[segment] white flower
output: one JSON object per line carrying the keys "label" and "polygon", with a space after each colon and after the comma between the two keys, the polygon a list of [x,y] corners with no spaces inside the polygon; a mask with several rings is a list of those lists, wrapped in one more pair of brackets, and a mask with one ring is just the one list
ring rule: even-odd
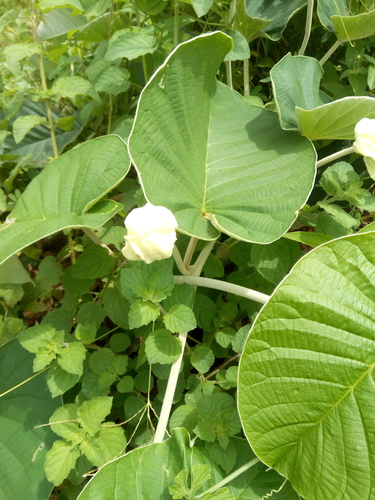
{"label": "white flower", "polygon": [[134,209],[128,215],[125,220],[125,226],[127,229],[127,235],[125,238],[125,246],[121,253],[129,260],[141,260],[149,264],[154,261],[164,259],[171,256],[176,238],[176,229],[178,225],[176,219],[170,210],[162,206],[155,206],[148,202],[144,207]]}
{"label": "white flower", "polygon": [[356,124],[355,129],[355,141],[353,144],[353,148],[355,152],[364,156],[364,160],[368,171],[371,178],[375,180],[375,119],[363,118]]}

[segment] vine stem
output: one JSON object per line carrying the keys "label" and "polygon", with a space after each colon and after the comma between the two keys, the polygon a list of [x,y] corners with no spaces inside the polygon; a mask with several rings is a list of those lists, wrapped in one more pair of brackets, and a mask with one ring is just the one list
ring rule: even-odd
{"label": "vine stem", "polygon": [[196,247],[198,240],[196,237],[191,237],[187,248],[185,254],[183,261],[183,264],[186,269],[189,269],[190,263]]}
{"label": "vine stem", "polygon": [[270,296],[254,290],[241,286],[231,283],[219,280],[197,276],[174,276],[174,284],[181,284],[186,283],[193,286],[198,286],[203,287],[210,288],[231,293],[264,304],[268,302]]}
{"label": "vine stem", "polygon": [[[55,127],[53,122],[53,118],[51,108],[47,99],[45,103],[47,114],[54,156],[54,158],[58,158],[59,155],[58,150],[55,131]],[[40,44],[35,18],[34,0],[30,0],[31,25],[34,38],[36,43]],[[42,88],[45,93],[48,90],[47,85],[43,56],[43,52],[39,56],[39,68]]]}
{"label": "vine stem", "polygon": [[0,398],[11,392],[16,389],[20,387],[26,383],[30,381],[44,372],[50,368],[50,366],[47,366],[47,367],[40,371],[36,373],[27,379],[21,382],[15,386],[1,394],[0,393]]}
{"label": "vine stem", "polygon": [[314,0],[308,0],[307,7],[306,20],[304,37],[302,43],[301,47],[298,54],[300,55],[304,55],[311,33],[312,22],[313,16]]}
{"label": "vine stem", "polygon": [[320,63],[322,67],[325,63],[334,52],[341,44],[342,43],[340,40],[336,40],[336,41],[332,46],[322,58],[319,62],[321,62]]}
{"label": "vine stem", "polygon": [[104,243],[102,241],[91,229],[87,228],[82,228],[84,233],[95,243],[100,246],[106,249],[111,256],[114,257],[115,257],[115,255],[113,251]]}
{"label": "vine stem", "polygon": [[326,157],[321,159],[322,160],[317,161],[316,166],[318,168],[335,160],[348,155],[354,152],[354,150],[353,146],[351,146]]}
{"label": "vine stem", "polygon": [[199,495],[195,498],[201,498],[204,496],[215,492],[224,486],[244,472],[246,471],[255,465],[259,462],[260,462],[260,459],[256,457],[242,466],[232,473],[227,476],[222,480],[217,483],[216,484]]}
{"label": "vine stem", "polygon": [[188,332],[184,332],[179,334],[179,338],[181,342],[181,354],[177,360],[172,364],[170,373],[164,398],[159,420],[155,434],[154,439],[154,443],[160,443],[164,440],[164,436],[166,431],[173,402],[176,387],[180,369],[182,362],[185,345]]}

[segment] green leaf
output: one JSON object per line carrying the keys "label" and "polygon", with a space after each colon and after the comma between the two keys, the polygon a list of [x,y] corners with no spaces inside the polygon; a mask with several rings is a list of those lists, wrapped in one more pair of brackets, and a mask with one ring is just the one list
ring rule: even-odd
{"label": "green leaf", "polygon": [[154,29],[153,27],[147,27],[131,30],[127,29],[115,31],[108,43],[108,49],[105,58],[109,61],[113,61],[120,58],[126,58],[129,60],[133,60],[140,56],[147,54],[152,53],[156,50],[157,46]]}
{"label": "green leaf", "polygon": [[272,40],[277,40],[281,38],[282,33],[290,18],[303,7],[307,3],[306,0],[290,0],[286,3],[282,0],[274,0],[271,2],[267,0],[259,0],[255,1],[251,0],[246,0],[246,11],[249,16],[259,20],[268,21],[261,31],[263,36],[265,35]]}
{"label": "green leaf", "polygon": [[129,302],[133,302],[138,298],[156,303],[160,302],[170,296],[174,288],[173,275],[173,259],[165,259],[160,261],[156,261],[150,264],[142,262],[132,262],[131,267],[121,269],[120,274],[119,289]]}
{"label": "green leaf", "polygon": [[18,336],[18,340],[23,347],[32,353],[36,353],[44,348],[49,347],[56,352],[58,348],[64,341],[64,332],[60,331],[56,332],[54,328],[47,324],[48,325],[37,325],[29,328],[25,330]]}
{"label": "green leaf", "polygon": [[355,138],[354,131],[355,125],[363,118],[375,118],[375,102],[373,98],[369,97],[346,97],[310,110],[306,110],[296,107],[296,114],[300,130],[302,134],[311,140],[326,139],[340,139],[351,140]]}
{"label": "green leaf", "polygon": [[199,18],[206,14],[211,8],[213,4],[213,0],[191,0],[192,5],[196,13],[198,18]]}
{"label": "green leaf", "polygon": [[[102,428],[99,434],[93,438],[89,438],[82,442],[80,446],[81,451],[84,453],[88,460],[98,466],[101,466],[111,460],[117,455],[124,451],[126,445],[126,441],[123,430],[117,426],[112,428]],[[115,425],[109,422],[108,425]]]}
{"label": "green leaf", "polygon": [[17,144],[23,140],[24,138],[32,128],[45,122],[46,122],[46,118],[41,116],[33,115],[28,115],[26,116],[21,116],[16,119],[13,124],[13,133],[15,141]]}
{"label": "green leaf", "polygon": [[[343,238],[325,244],[309,253],[297,263],[287,278],[281,283],[260,313],[249,337],[241,360],[239,378],[239,408],[244,429],[252,447],[263,461],[290,479],[293,487],[306,499],[347,498],[358,500],[374,496],[374,442],[371,437],[375,431],[373,415],[375,408],[373,381],[373,369],[375,362],[374,333],[375,233],[364,233]],[[315,467],[320,462],[324,467]]]}
{"label": "green leaf", "polygon": [[[225,34],[218,32],[201,36],[179,46],[167,59],[146,86],[140,98],[133,130],[129,140],[129,147],[132,159],[141,177],[146,197],[153,204],[166,206],[175,214],[181,232],[206,240],[216,239],[220,230],[235,238],[263,243],[271,242],[280,237],[294,221],[297,211],[305,202],[313,182],[315,167],[315,153],[311,144],[296,134],[280,130],[275,114],[259,107],[248,105],[240,95],[216,81],[215,76],[222,59],[232,49],[232,40]],[[299,168],[302,161],[304,169]]]}
{"label": "green leaf", "polygon": [[52,396],[55,397],[63,394],[76,385],[80,377],[79,375],[72,374],[64,370],[56,364],[49,369],[47,373],[47,383]]}
{"label": "green leaf", "polygon": [[337,222],[347,229],[353,229],[357,227],[359,223],[359,221],[350,215],[341,207],[337,205],[328,203],[327,202],[319,201],[317,204],[329,214],[332,215]]}
{"label": "green leaf", "polygon": [[287,54],[274,66],[270,72],[271,79],[280,119],[281,126],[285,129],[298,129],[299,126],[295,110],[296,106],[308,110],[313,109],[323,104],[322,96],[319,90],[319,86],[323,75],[323,70],[320,64],[315,58],[303,56],[294,56]]}
{"label": "green leaf", "polygon": [[139,299],[131,304],[129,312],[129,328],[131,329],[138,328],[142,326],[156,321],[159,316],[161,312],[159,307],[155,304]]}
{"label": "green leaf", "polygon": [[130,336],[124,333],[117,333],[113,335],[112,335],[109,342],[110,347],[112,351],[116,353],[125,351],[125,350],[130,346],[131,342]]}
{"label": "green leaf", "polygon": [[83,304],[80,308],[77,315],[77,322],[80,323],[91,322],[96,321],[96,327],[99,328],[105,317],[105,312],[103,308],[99,303],[92,301]]}
{"label": "green leaf", "polygon": [[193,352],[191,356],[191,363],[194,367],[200,373],[206,373],[214,363],[215,359],[214,355],[212,351],[209,347],[205,346],[199,346],[194,348]]}
{"label": "green leaf", "polygon": [[15,43],[9,45],[4,48],[3,53],[9,66],[13,66],[20,61],[26,58],[29,58],[35,54],[37,54],[40,50],[37,44],[33,43]]}
{"label": "green leaf", "polygon": [[79,450],[72,448],[71,444],[65,441],[55,441],[53,446],[46,456],[45,467],[46,478],[52,483],[56,485],[60,484],[68,477],[69,473],[74,467],[77,460],[80,455]]}
{"label": "green leaf", "polygon": [[24,293],[23,289],[21,284],[2,284],[0,287],[0,297],[3,301],[6,307],[12,308],[16,306],[16,305],[21,299]]}
{"label": "green leaf", "polygon": [[302,255],[301,251],[298,244],[286,239],[281,239],[268,245],[252,245],[250,255],[252,264],[263,277],[275,284],[278,284],[284,277],[294,264]]}
{"label": "green leaf", "polygon": [[177,338],[173,337],[171,333],[167,330],[157,330],[150,333],[145,342],[145,347],[147,358],[150,364],[160,363],[161,364],[167,364],[171,363],[177,359],[181,353],[181,341]]}
{"label": "green leaf", "polygon": [[86,357],[86,350],[81,342],[73,342],[68,344],[68,346],[63,348],[59,351],[59,355],[57,359],[58,364],[66,371],[72,374],[78,375],[82,375],[83,371],[83,363]]}
{"label": "green leaf", "polygon": [[328,167],[322,174],[320,180],[320,185],[329,195],[334,197],[339,200],[347,200],[352,204],[356,205],[362,198],[368,194],[368,191],[362,189],[362,181],[360,177],[349,163],[342,161]]}
{"label": "green leaf", "polygon": [[173,333],[179,333],[188,332],[195,329],[197,325],[194,313],[190,308],[185,305],[181,304],[177,304],[172,306],[169,312],[163,317],[163,321],[167,329]]}
{"label": "green leaf", "polygon": [[101,424],[111,411],[113,397],[97,397],[83,403],[77,412],[77,419],[79,423],[82,427],[90,436],[94,436],[99,432],[101,428]]}
{"label": "green leaf", "polygon": [[94,99],[99,101],[100,99],[91,83],[87,80],[79,76],[70,76],[66,77],[62,77],[55,81],[55,82],[51,89],[52,94],[60,95],[63,97],[73,99],[81,95],[86,96],[90,96]]}
{"label": "green leaf", "polygon": [[102,349],[96,352],[92,353],[89,359],[90,368],[91,368],[93,372],[99,375],[106,371],[110,371],[115,357],[115,355],[110,349],[106,348],[102,348]]}
{"label": "green leaf", "polygon": [[129,71],[123,68],[114,67],[110,67],[101,72],[95,79],[93,83],[94,87],[97,92],[104,92],[108,94],[116,95],[127,90],[130,86],[129,79],[130,75]]}
{"label": "green leaf", "polygon": [[114,267],[115,259],[109,255],[107,249],[96,245],[91,245],[82,252],[78,258],[72,270],[72,277],[79,279],[93,279],[102,278],[108,275]]}
{"label": "green leaf", "polygon": [[44,12],[47,12],[53,9],[60,8],[70,8],[75,9],[82,12],[84,11],[84,9],[80,1],[81,0],[39,0],[38,5],[40,9]]}
{"label": "green leaf", "polygon": [[55,434],[68,440],[75,444],[76,444],[80,441],[82,432],[79,428],[77,420],[77,411],[79,407],[77,403],[73,403],[69,404],[66,404],[57,408],[50,418],[49,421],[51,425],[51,428]]}
{"label": "green leaf", "polygon": [[[12,136],[8,136],[4,144],[4,151],[15,155],[24,156],[31,154],[34,161],[49,162],[52,155],[53,157],[53,147],[50,130],[44,124],[33,127],[25,138],[17,145]],[[82,129],[83,125],[82,121],[76,113],[74,125],[71,131],[67,132],[56,127],[55,134],[57,148],[60,155],[66,145],[74,141]],[[15,119],[20,116],[35,115],[47,118],[47,111],[44,103],[30,102],[25,102],[19,110],[19,105],[23,103],[22,101],[15,104],[16,110],[13,108],[11,114],[17,113]],[[53,120],[57,121],[65,116],[58,112],[51,110]]]}
{"label": "green leaf", "polygon": [[236,462],[237,456],[237,452],[236,448],[231,440],[230,440],[227,448],[224,450],[216,440],[214,443],[206,443],[206,448],[213,460],[224,469],[227,474],[232,470]]}
{"label": "green leaf", "polygon": [[339,40],[344,41],[348,41],[365,38],[375,35],[375,10],[370,10],[372,11],[353,16],[345,16],[334,15],[330,18],[333,24]]}
{"label": "green leaf", "polygon": [[[0,392],[2,396],[0,400],[0,456],[1,468],[0,497],[4,500],[12,500],[26,498],[30,500],[48,499],[53,486],[47,480],[43,469],[46,453],[55,438],[50,426],[37,427],[47,422],[50,416],[58,405],[59,401],[52,399],[47,387],[44,373],[30,380],[25,384],[21,384],[33,375],[32,366],[33,356],[19,345],[18,340],[12,340],[0,348]],[[14,387],[18,387],[7,394],[2,394]]]}
{"label": "green leaf", "polygon": [[[96,227],[101,225],[114,215],[121,207],[116,203],[111,201],[96,203],[103,196],[127,174],[128,156],[124,143],[117,136],[106,136],[83,144],[63,155],[49,165],[36,177],[29,184],[18,200],[15,208],[8,218],[11,222],[0,228],[2,243],[0,251],[0,262],[34,242],[67,227]],[[65,175],[68,168],[71,175]],[[95,182],[99,176],[102,182]]]}
{"label": "green leaf", "polygon": [[83,294],[90,292],[92,288],[94,283],[94,279],[78,279],[73,276],[74,270],[74,265],[67,267],[64,272],[62,276],[62,284],[66,293],[68,294],[80,296]]}
{"label": "green leaf", "polygon": [[95,322],[89,322],[85,323],[79,323],[76,328],[74,333],[77,339],[82,341],[83,344],[88,344],[92,343],[95,339],[97,330]]}
{"label": "green leaf", "polygon": [[42,261],[39,266],[37,275],[36,276],[36,280],[42,289],[46,291],[50,291],[52,287],[60,281],[60,277],[62,273],[61,265],[57,262],[55,258],[51,256],[46,256]]}
{"label": "green leaf", "polygon": [[25,283],[32,282],[29,273],[25,269],[18,258],[15,256],[13,256],[0,266],[0,285],[5,284],[21,284]]}
{"label": "green leaf", "polygon": [[128,393],[133,392],[134,388],[134,380],[131,376],[127,375],[126,374],[120,381],[117,385],[117,391],[121,393]]}
{"label": "green leaf", "polygon": [[[192,449],[189,444],[190,437],[185,429],[175,429],[172,433],[172,437],[162,443],[149,445],[133,450],[122,457],[105,465],[84,488],[77,500],[93,500],[97,498],[109,498],[113,500],[122,500],[125,495],[127,500],[162,498],[166,500],[171,498],[167,488],[173,485],[176,476],[184,469],[191,473],[192,467],[197,464],[206,464],[210,466],[211,477],[203,486],[208,489],[216,484],[228,475],[214,463],[203,445],[196,445]],[[244,498],[256,500],[281,487],[285,480],[273,470],[266,472],[266,467],[259,461],[258,463],[231,481],[228,486],[237,499]],[[239,468],[254,458],[252,451],[245,440],[234,438],[238,458],[235,467]],[[298,500],[298,496],[290,488],[287,500]],[[144,479],[152,477],[152,481]]]}
{"label": "green leaf", "polygon": [[38,33],[39,39],[43,41],[52,39],[68,33],[74,30],[77,30],[87,24],[87,20],[84,16],[78,15],[73,15],[73,9],[67,9],[59,8],[51,11],[43,16],[43,20],[38,27]]}
{"label": "green leaf", "polygon": [[332,237],[325,234],[318,233],[314,232],[298,231],[295,231],[287,233],[282,237],[313,247],[314,248],[333,239]]}
{"label": "green leaf", "polygon": [[105,311],[109,318],[117,325],[127,330],[129,328],[128,317],[130,306],[128,302],[121,294],[117,287],[109,287],[106,291],[103,298],[103,303]]}

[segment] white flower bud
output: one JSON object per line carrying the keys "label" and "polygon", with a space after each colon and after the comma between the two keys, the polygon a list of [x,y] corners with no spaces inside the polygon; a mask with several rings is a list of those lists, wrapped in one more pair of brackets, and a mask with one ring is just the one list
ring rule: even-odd
{"label": "white flower bud", "polygon": [[144,207],[134,209],[128,215],[125,220],[125,226],[127,229],[127,235],[125,238],[125,246],[121,253],[129,260],[141,260],[149,264],[154,261],[168,258],[172,255],[173,249],[176,239],[176,229],[178,225],[176,219],[170,210],[161,206],[155,206],[148,202]]}
{"label": "white flower bud", "polygon": [[353,144],[353,148],[355,152],[364,156],[364,160],[368,171],[371,178],[375,180],[375,119],[364,118],[357,123],[355,127],[355,141]]}

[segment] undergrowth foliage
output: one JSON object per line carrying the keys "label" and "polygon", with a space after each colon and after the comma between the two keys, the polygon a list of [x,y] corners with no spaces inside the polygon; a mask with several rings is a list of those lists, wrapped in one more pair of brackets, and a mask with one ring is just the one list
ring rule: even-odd
{"label": "undergrowth foliage", "polygon": [[1,498],[5,500],[179,499],[370,500],[375,498],[374,384],[375,222],[374,170],[375,154],[375,4],[373,0],[172,1],[156,0],[20,0],[12,7],[0,1],[0,37],[3,49],[0,59],[0,426]]}

